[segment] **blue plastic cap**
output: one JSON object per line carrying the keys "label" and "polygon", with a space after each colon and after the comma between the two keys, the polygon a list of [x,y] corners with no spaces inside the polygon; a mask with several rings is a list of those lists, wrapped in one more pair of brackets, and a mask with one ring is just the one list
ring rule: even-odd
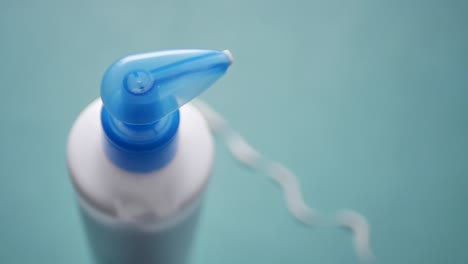
{"label": "blue plastic cap", "polygon": [[229,51],[191,50],[171,50],[133,55],[122,58],[110,66],[104,76],[101,86],[101,96],[106,110],[115,118],[126,124],[146,124],[155,122],[173,112],[208,88],[225,73],[232,62],[232,57]]}
{"label": "blue plastic cap", "polygon": [[232,62],[232,56],[229,51],[191,50],[171,50],[133,55],[122,58],[111,65],[104,75],[101,86],[101,96],[103,103],[103,108],[101,114],[101,122],[106,138],[104,149],[109,159],[115,164],[126,170],[140,172],[148,172],[162,167],[172,160],[177,148],[177,133],[180,119],[178,109],[204,91],[223,75]]}

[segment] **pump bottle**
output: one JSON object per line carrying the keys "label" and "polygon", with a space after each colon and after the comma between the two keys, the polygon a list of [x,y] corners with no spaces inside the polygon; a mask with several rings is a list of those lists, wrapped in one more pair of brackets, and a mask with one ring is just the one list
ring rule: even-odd
{"label": "pump bottle", "polygon": [[212,170],[215,155],[213,138],[202,114],[189,102],[223,76],[232,62],[230,51],[191,50],[171,50],[131,55],[119,59],[108,68],[101,82],[101,97],[90,104],[81,112],[70,131],[67,148],[67,163],[91,249],[97,264],[153,264],[157,263],[172,264],[183,264],[187,261],[203,198]]}

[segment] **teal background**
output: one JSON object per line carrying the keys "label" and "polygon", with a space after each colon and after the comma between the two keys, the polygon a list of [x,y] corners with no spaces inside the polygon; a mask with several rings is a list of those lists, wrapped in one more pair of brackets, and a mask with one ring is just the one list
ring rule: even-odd
{"label": "teal background", "polygon": [[[325,213],[348,207],[362,212],[370,220],[372,244],[378,263],[468,263],[468,209],[466,205],[468,181],[468,1],[357,1],[320,0],[302,1],[216,1],[210,0],[138,1],[10,1],[0,2],[0,148],[0,263],[91,263],[65,164],[65,146],[68,131],[79,112],[99,94],[100,79],[107,66],[121,55],[152,50],[182,48],[230,49],[236,60],[226,77],[202,96],[228,119],[251,143],[266,155],[285,164],[298,174],[307,203]],[[193,264],[284,263],[357,263],[348,231],[329,227],[307,228],[298,224],[286,211],[281,191],[263,177],[243,169],[233,162],[222,145],[218,145],[215,173],[209,190],[193,254]]]}

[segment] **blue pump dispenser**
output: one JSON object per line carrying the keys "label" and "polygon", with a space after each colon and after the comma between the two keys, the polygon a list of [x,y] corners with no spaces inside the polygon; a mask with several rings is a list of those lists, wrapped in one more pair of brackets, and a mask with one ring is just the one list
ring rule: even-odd
{"label": "blue pump dispenser", "polygon": [[148,172],[165,166],[175,155],[177,147],[177,132],[180,118],[178,109],[208,88],[225,73],[232,62],[232,57],[229,51],[193,50],[172,50],[132,55],[119,59],[108,68],[101,83],[101,96],[103,103],[101,115],[101,123],[106,136],[105,151],[110,160],[118,166],[129,171],[142,172]]}

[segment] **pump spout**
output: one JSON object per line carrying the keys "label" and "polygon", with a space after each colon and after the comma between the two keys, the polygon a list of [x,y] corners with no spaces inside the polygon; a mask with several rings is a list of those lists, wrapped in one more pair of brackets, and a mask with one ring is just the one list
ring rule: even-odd
{"label": "pump spout", "polygon": [[105,151],[110,160],[122,168],[131,171],[146,172],[161,168],[171,161],[177,151],[177,133],[180,121],[179,108],[197,96],[208,88],[224,74],[233,61],[231,53],[227,51],[195,50],[170,50],[132,55],[119,59],[109,67],[104,76],[101,85],[101,98],[103,102],[103,107],[101,113],[101,122],[106,139],[104,146]]}
{"label": "pump spout", "polygon": [[233,61],[233,57],[229,51],[192,50],[171,50],[133,55],[122,58],[117,61],[108,68],[101,83],[101,95],[105,109],[114,118],[126,124],[135,125],[141,125],[153,123],[172,113],[207,89],[225,73]]}

